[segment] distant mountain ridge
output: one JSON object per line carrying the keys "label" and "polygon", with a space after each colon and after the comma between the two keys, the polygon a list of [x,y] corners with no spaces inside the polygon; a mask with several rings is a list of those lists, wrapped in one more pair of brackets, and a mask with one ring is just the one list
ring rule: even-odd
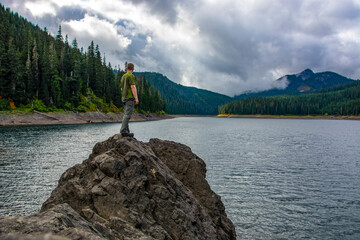
{"label": "distant mountain ridge", "polygon": [[285,95],[298,95],[306,93],[314,93],[323,91],[325,89],[355,81],[330,71],[315,73],[310,69],[306,69],[298,74],[285,75],[274,82],[274,88],[266,91],[256,92],[251,92],[239,95],[232,98],[228,96],[206,90],[190,87],[183,86],[172,81],[160,73],[152,72],[139,72],[134,75],[141,75],[154,87],[167,102],[167,112],[171,114],[188,114],[211,115],[216,115],[220,106],[238,100],[255,97],[265,97]]}
{"label": "distant mountain ridge", "polygon": [[349,115],[358,116],[360,113],[360,80],[354,80],[354,81],[332,87],[321,89],[317,92],[313,92],[305,94],[289,95],[265,97],[256,97],[241,99],[219,107],[219,114],[255,115],[259,114],[264,115],[324,115],[351,116]]}
{"label": "distant mountain ridge", "polygon": [[218,112],[218,107],[234,100],[231,97],[217,93],[206,90],[193,87],[189,87],[183,86],[174,82],[170,80],[165,76],[159,73],[151,72],[139,72],[134,75],[140,75],[144,77],[155,89],[159,91],[160,95],[166,100],[167,104],[167,113],[172,114],[188,114],[211,115],[216,115]]}
{"label": "distant mountain ridge", "polygon": [[331,87],[343,84],[354,81],[353,79],[350,79],[330,71],[314,73],[311,69],[306,69],[299,74],[286,75],[278,79],[274,83],[274,88],[265,91],[257,92],[251,92],[235,96],[234,99],[242,99],[252,97],[263,97],[285,95],[295,95],[299,94],[316,92],[322,89]]}

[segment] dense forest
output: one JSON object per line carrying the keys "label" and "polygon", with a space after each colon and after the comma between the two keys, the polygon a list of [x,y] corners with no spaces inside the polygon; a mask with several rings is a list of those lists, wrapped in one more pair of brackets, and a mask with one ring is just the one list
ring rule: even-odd
{"label": "dense forest", "polygon": [[360,115],[360,80],[348,83],[321,90],[319,93],[315,93],[300,95],[291,95],[268,97],[262,97],[248,98],[230,103],[219,107],[219,114],[237,114],[241,115],[254,114],[277,115]]}
{"label": "dense forest", "polygon": [[[77,111],[119,111],[122,105],[119,87],[119,83],[124,71],[118,69],[114,70],[110,63],[106,63],[105,53],[103,57],[98,46],[92,40],[86,52],[83,48],[79,49],[75,38],[70,45],[67,35],[63,37],[60,25],[57,35],[54,37],[47,32],[46,28],[43,30],[29,22],[24,18],[6,8],[0,4],[0,110],[8,110],[21,107],[34,109],[40,111],[55,111],[61,109]],[[152,112],[166,112],[166,102],[154,88],[148,83],[144,77],[138,76],[135,80],[137,87],[140,103],[137,107],[137,111]]]}
{"label": "dense forest", "polygon": [[217,93],[206,90],[200,89],[193,87],[188,87],[175,83],[171,81],[165,76],[159,73],[151,72],[140,72],[139,75],[146,77],[147,81],[157,90],[160,92],[161,96],[166,100],[167,104],[167,112],[173,114],[189,114],[212,115],[216,115],[218,112],[218,106],[231,102],[233,100],[231,97]]}

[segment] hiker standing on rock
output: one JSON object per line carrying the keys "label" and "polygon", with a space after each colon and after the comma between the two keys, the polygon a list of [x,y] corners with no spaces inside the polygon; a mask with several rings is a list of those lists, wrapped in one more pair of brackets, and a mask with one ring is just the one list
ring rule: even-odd
{"label": "hiker standing on rock", "polygon": [[121,127],[120,132],[123,137],[132,137],[135,135],[132,133],[130,133],[129,126],[128,124],[130,119],[133,112],[134,106],[138,104],[139,102],[137,94],[137,90],[135,84],[133,72],[134,70],[134,64],[129,62],[126,66],[126,71],[128,72],[124,74],[121,79],[121,85],[122,101],[124,104],[124,114]]}

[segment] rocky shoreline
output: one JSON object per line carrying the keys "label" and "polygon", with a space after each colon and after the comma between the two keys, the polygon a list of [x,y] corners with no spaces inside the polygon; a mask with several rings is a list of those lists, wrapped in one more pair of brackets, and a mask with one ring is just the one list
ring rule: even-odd
{"label": "rocky shoreline", "polygon": [[[80,124],[93,123],[116,122],[121,122],[123,117],[123,113],[113,113],[91,112],[82,113],[76,112],[68,112],[60,113],[56,112],[44,113],[35,111],[34,113],[25,113],[17,112],[19,113],[1,112],[0,115],[0,126],[10,126],[33,125],[45,125],[68,124]],[[153,113],[149,114],[134,113],[130,121],[150,121],[155,120],[170,119],[174,117],[168,115],[162,114],[157,114]]]}
{"label": "rocky shoreline", "polygon": [[27,216],[0,216],[0,239],[106,239],[136,239],[149,240],[153,239],[168,240],[205,240],[209,239],[228,240],[236,240],[236,233],[233,223],[227,217],[224,206],[220,197],[212,191],[206,179],[206,167],[205,162],[193,153],[189,147],[179,143],[157,139],[152,139],[146,143],[117,134],[103,142],[97,143],[88,159],[70,168],[62,174],[57,186],[43,204],[40,212]]}

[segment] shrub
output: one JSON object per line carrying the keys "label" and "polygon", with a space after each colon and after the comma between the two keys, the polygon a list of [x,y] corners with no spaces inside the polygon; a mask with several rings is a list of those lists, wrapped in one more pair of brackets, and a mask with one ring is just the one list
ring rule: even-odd
{"label": "shrub", "polygon": [[12,101],[10,101],[10,107],[12,110],[16,108],[15,103]]}
{"label": "shrub", "polygon": [[73,108],[71,103],[67,102],[64,104],[64,108],[67,110],[72,110],[72,108]]}
{"label": "shrub", "polygon": [[4,111],[11,110],[9,101],[7,99],[1,98],[0,99],[0,111]]}
{"label": "shrub", "polygon": [[85,106],[81,105],[79,105],[76,109],[77,111],[82,112],[86,112],[87,110],[87,108]]}
{"label": "shrub", "polygon": [[42,100],[37,99],[33,99],[30,103],[30,107],[34,110],[41,112],[47,112],[49,111],[45,105]]}

